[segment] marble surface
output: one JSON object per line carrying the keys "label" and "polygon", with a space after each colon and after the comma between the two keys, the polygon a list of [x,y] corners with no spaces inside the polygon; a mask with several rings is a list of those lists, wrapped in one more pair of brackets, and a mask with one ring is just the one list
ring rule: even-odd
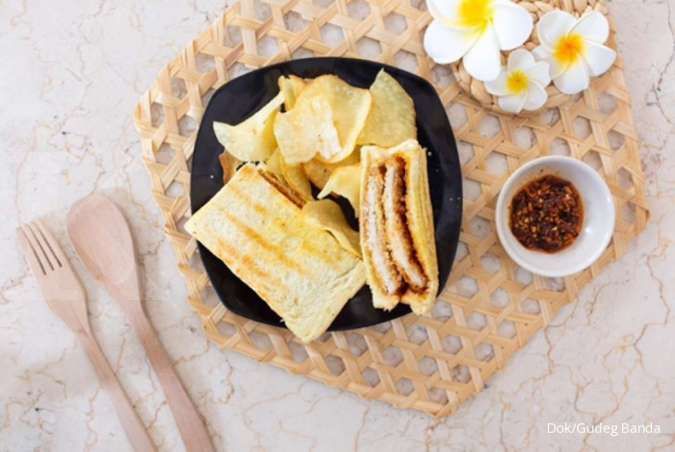
{"label": "marble surface", "polygon": [[[611,5],[619,30],[619,46],[626,59],[626,77],[632,95],[652,215],[651,223],[620,262],[615,263],[581,293],[578,302],[565,308],[545,331],[537,335],[482,392],[450,418],[438,419],[359,398],[217,348],[206,340],[197,318],[189,311],[169,243],[163,239],[160,214],[151,197],[130,112],[141,93],[147,88],[161,67],[223,11],[224,1],[207,0],[161,1],[0,1],[0,99],[4,107],[0,113],[0,202],[5,220],[0,225],[0,451],[49,450],[131,451],[109,399],[100,386],[80,345],[43,302],[15,244],[15,227],[43,215],[65,244],[64,214],[74,201],[94,191],[106,192],[126,210],[138,243],[148,311],[191,394],[204,415],[219,450],[407,450],[675,450],[675,190],[675,21],[673,0],[612,0]],[[116,305],[86,278],[92,327],[160,450],[182,450],[183,446],[161,390],[130,327]],[[552,433],[550,423],[563,428],[564,424],[605,426],[605,431]],[[658,426],[659,433],[622,433],[622,424]]]}

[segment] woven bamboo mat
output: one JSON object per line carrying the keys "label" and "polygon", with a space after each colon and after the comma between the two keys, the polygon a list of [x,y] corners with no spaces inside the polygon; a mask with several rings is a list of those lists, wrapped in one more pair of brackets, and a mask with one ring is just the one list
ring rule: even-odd
{"label": "woven bamboo mat", "polygon": [[[436,66],[425,55],[420,41],[431,18],[421,0],[240,0],[166,66],[136,107],[134,117],[141,138],[143,157],[152,181],[153,194],[165,218],[165,233],[172,244],[189,291],[188,301],[202,319],[208,337],[222,347],[366,397],[440,416],[451,414],[461,402],[481,391],[490,377],[538,331],[547,325],[563,305],[575,299],[577,292],[606,266],[624,254],[630,240],[644,228],[648,217],[637,137],[631,116],[630,99],[624,82],[621,58],[610,72],[593,82],[591,89],[564,105],[530,118],[500,116],[481,108],[461,91],[447,67]],[[322,338],[304,347],[284,329],[259,324],[229,313],[217,299],[197,256],[195,243],[181,227],[190,215],[188,198],[191,160],[197,124],[214,89],[245,71],[288,59],[309,56],[364,56],[413,71],[432,81],[446,107],[458,141],[463,168],[465,198],[461,242],[450,278],[430,319],[410,315],[388,323],[356,331],[325,334]],[[614,239],[602,257],[589,269],[571,277],[556,280],[534,276],[510,261],[500,246],[493,225],[495,199],[507,175],[529,159],[552,153],[568,154],[591,164],[604,176],[614,195],[618,214]],[[573,0],[577,6],[594,0]]]}

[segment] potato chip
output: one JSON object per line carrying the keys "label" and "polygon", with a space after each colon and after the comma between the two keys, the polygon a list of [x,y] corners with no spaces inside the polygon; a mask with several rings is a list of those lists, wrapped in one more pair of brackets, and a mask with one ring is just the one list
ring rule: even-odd
{"label": "potato chip", "polygon": [[241,162],[234,157],[225,150],[223,153],[219,155],[219,160],[223,173],[223,181],[226,185],[236,171],[237,167]]}
{"label": "potato chip", "polygon": [[278,79],[278,85],[280,90],[284,95],[285,100],[284,101],[285,110],[288,111],[293,108],[300,93],[306,85],[305,81],[301,78],[291,74],[289,77],[283,76]]}
{"label": "potato chip", "polygon": [[358,136],[365,123],[371,104],[371,95],[368,90],[354,87],[345,82],[335,75],[323,75],[311,81],[301,92],[296,104],[296,108],[302,103],[317,98],[326,99],[332,111],[332,118],[337,130],[340,145],[338,150],[331,148],[325,148],[317,152],[322,160],[329,163],[334,163],[344,159],[352,153]]}
{"label": "potato chip", "polygon": [[303,207],[301,214],[306,216],[307,219],[323,229],[331,233],[342,247],[356,255],[361,257],[361,251],[359,239],[359,233],[355,231],[349,226],[339,205],[333,201],[329,200],[320,200],[306,203]]}
{"label": "potato chip", "polygon": [[337,163],[325,163],[316,158],[313,159],[303,164],[302,167],[306,175],[312,184],[320,189],[323,189],[331,174],[336,168],[349,165],[354,164],[359,162],[360,156],[358,152],[354,152],[343,160]]}
{"label": "potato chip", "polygon": [[303,164],[302,165],[303,170],[308,178],[312,184],[320,189],[324,187],[332,171],[328,164],[319,161],[319,160],[315,158]]}
{"label": "potato chip", "polygon": [[283,177],[282,174],[282,165],[284,164],[282,156],[278,148],[272,153],[272,154],[265,162],[265,169],[279,177]]}
{"label": "potato chip", "polygon": [[333,123],[333,115],[330,105],[326,99],[320,96],[312,97],[302,97],[307,89],[305,87],[293,109],[287,112],[277,114],[274,124],[274,135],[280,150],[286,163],[293,165],[309,161],[318,153],[328,155],[334,155],[340,152],[340,144],[337,130]]}
{"label": "potato chip", "polygon": [[299,165],[289,165],[285,162],[279,149],[276,149],[272,154],[265,162],[265,170],[273,174],[284,184],[293,190],[304,201],[309,201],[313,200],[310,182],[302,169]]}
{"label": "potato chip", "polygon": [[218,140],[230,154],[242,161],[262,161],[268,158],[274,150],[276,146],[273,130],[274,118],[284,100],[283,93],[279,93],[276,97],[250,117],[237,125],[231,125],[220,122],[213,122],[213,129]]}
{"label": "potato chip", "polygon": [[383,147],[395,146],[408,139],[417,139],[417,132],[415,122],[415,110],[413,100],[393,77],[381,69],[370,89],[372,97],[372,105],[365,124],[357,140],[357,144],[373,144]]}
{"label": "potato chip", "polygon": [[317,197],[321,199],[332,193],[346,198],[350,203],[354,209],[356,217],[358,216],[360,203],[360,180],[361,174],[360,163],[339,167],[334,170],[323,188]]}
{"label": "potato chip", "polygon": [[289,165],[282,161],[281,170],[284,181],[306,201],[310,201],[314,199],[312,195],[310,182],[300,166],[301,165]]}

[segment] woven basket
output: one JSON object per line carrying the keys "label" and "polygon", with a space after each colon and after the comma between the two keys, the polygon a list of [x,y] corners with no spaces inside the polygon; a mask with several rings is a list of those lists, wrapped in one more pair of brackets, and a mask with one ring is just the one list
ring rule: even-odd
{"label": "woven basket", "polygon": [[[163,216],[166,236],[175,250],[179,269],[188,289],[188,302],[202,321],[207,337],[219,346],[358,395],[439,416],[447,415],[486,386],[486,382],[536,333],[547,325],[563,305],[574,300],[579,290],[624,253],[632,239],[646,226],[648,214],[637,135],[633,126],[629,95],[625,86],[621,57],[605,76],[593,80],[591,88],[573,101],[528,118],[496,114],[475,104],[454,81],[447,66],[437,66],[423,53],[422,36],[431,19],[421,0],[239,0],[210,27],[187,45],[161,72],[135,108],[134,120],[140,136],[142,155],[150,176],[153,195]],[[464,208],[460,243],[451,275],[430,317],[406,316],[377,326],[351,331],[330,333],[304,346],[287,330],[251,321],[229,312],[217,298],[198,257],[196,243],[182,227],[189,216],[189,180],[196,128],[213,91],[242,72],[289,59],[308,56],[333,56],[366,57],[412,71],[432,82],[449,115],[460,150],[464,187]],[[499,243],[493,225],[496,196],[508,175],[528,160],[560,151],[592,164],[609,184],[618,211],[615,232],[610,246],[590,268],[563,279],[551,279],[529,274],[509,259]]]}
{"label": "woven basket", "polygon": [[[524,47],[531,51],[539,45],[539,41],[536,31],[536,24],[543,15],[553,10],[558,9],[566,11],[578,17],[592,10],[596,10],[608,17],[608,9],[602,0],[547,0],[541,1],[515,0],[513,1],[528,10],[532,16],[535,29]],[[460,87],[479,103],[484,108],[504,114],[511,114],[503,111],[498,105],[497,98],[486,90],[484,83],[471,77],[464,67],[462,59],[460,61],[451,65],[452,72]],[[522,117],[530,117],[548,109],[561,106],[580,97],[580,95],[567,95],[561,92],[551,83],[547,88],[548,99],[541,109],[534,111],[522,111],[516,115]],[[616,50],[615,28],[610,18],[610,36],[607,45]],[[510,52],[502,54],[504,64]]]}

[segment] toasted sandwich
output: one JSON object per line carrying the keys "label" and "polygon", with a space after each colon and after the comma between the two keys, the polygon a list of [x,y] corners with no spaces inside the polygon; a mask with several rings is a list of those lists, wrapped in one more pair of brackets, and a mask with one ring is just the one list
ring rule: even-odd
{"label": "toasted sandwich", "polygon": [[389,149],[372,146],[364,146],[361,151],[361,166],[360,241],[367,274],[367,281],[373,295],[374,307],[390,310],[400,302],[407,303],[416,314],[427,314],[431,311],[438,292],[438,271],[433,220],[427,173],[426,152],[415,140],[411,139]]}
{"label": "toasted sandwich", "polygon": [[309,342],[324,333],[346,303],[365,284],[365,270],[362,260],[352,252],[345,250],[331,234],[308,220],[305,215],[301,215],[302,199],[297,197],[270,174],[253,164],[245,164],[213,198],[190,218],[186,225],[187,231],[224,262],[233,273],[249,286],[282,318],[288,328],[304,342]]}

